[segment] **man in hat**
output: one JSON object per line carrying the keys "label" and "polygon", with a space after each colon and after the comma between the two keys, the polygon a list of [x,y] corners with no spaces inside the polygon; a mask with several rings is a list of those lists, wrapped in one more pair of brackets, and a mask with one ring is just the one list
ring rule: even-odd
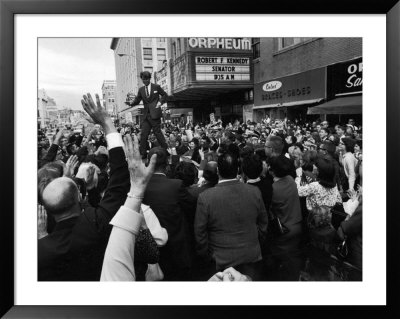
{"label": "man in hat", "polygon": [[147,71],[140,72],[140,77],[144,85],[139,89],[138,93],[133,102],[126,102],[131,106],[138,105],[142,100],[144,105],[143,114],[143,120],[141,124],[140,149],[140,153],[143,159],[146,159],[146,143],[151,130],[152,129],[161,147],[167,149],[168,147],[161,129],[161,122],[162,112],[161,107],[166,101],[168,95],[159,85],[150,82],[151,77],[151,73]]}

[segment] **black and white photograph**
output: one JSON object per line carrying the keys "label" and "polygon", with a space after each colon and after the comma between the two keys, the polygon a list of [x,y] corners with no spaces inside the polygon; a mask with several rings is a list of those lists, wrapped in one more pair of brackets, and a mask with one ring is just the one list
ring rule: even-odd
{"label": "black and white photograph", "polygon": [[232,11],[201,14],[204,3],[184,13],[169,6],[154,8],[150,5],[123,6],[124,2],[53,1],[39,8],[23,3],[0,3],[1,24],[14,29],[1,35],[1,110],[2,180],[7,187],[1,192],[3,201],[2,264],[4,294],[0,316],[12,306],[8,317],[72,318],[167,317],[204,318],[210,315],[222,318],[256,316],[265,309],[270,316],[309,317],[311,313],[354,318],[362,314],[383,317],[395,304],[393,269],[397,269],[393,253],[397,238],[393,180],[397,177],[397,126],[398,66],[398,8],[389,16],[389,4],[366,6],[341,2],[305,7],[276,5],[255,7],[243,2],[241,12],[247,7],[254,14]]}
{"label": "black and white photograph", "polygon": [[89,37],[38,37],[37,42],[37,240],[37,278],[38,282],[57,281],[156,281],[179,282],[236,281],[289,282],[308,281],[363,282],[363,144],[368,143],[363,137],[363,37],[306,37]]}

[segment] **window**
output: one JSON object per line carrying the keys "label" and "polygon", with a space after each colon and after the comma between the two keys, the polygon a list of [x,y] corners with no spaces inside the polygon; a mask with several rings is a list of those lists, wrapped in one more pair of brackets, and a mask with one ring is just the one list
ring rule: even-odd
{"label": "window", "polygon": [[144,60],[152,60],[152,48],[144,48],[143,50],[143,54]]}
{"label": "window", "polygon": [[173,47],[173,54],[175,60],[177,56],[176,44],[175,41],[172,45]]}
{"label": "window", "polygon": [[181,54],[181,45],[180,40],[178,37],[176,44],[177,42],[176,54],[177,52],[177,56],[178,58]]}
{"label": "window", "polygon": [[157,61],[159,61],[164,62],[162,61],[166,60],[166,49],[162,48],[158,48],[157,51]]}
{"label": "window", "polygon": [[252,38],[252,45],[253,55],[253,59],[256,59],[260,57],[260,38]]}
{"label": "window", "polygon": [[160,69],[163,67],[163,62],[166,61],[166,49],[162,48],[158,48],[157,51],[157,68]]}
{"label": "window", "polygon": [[297,37],[299,38],[278,38],[278,50],[281,50],[287,47],[293,46],[300,43],[308,40],[312,38],[303,38]]}
{"label": "window", "polygon": [[157,41],[163,43],[167,42],[166,41],[166,38],[157,38]]}

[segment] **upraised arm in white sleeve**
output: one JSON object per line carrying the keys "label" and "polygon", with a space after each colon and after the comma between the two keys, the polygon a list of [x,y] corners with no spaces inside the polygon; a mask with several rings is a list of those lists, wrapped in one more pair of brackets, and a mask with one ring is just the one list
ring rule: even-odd
{"label": "upraised arm in white sleeve", "polygon": [[122,205],[110,223],[113,227],[109,239],[104,258],[100,281],[135,281],[134,256],[135,239],[139,232],[140,227],[143,221],[143,216]]}

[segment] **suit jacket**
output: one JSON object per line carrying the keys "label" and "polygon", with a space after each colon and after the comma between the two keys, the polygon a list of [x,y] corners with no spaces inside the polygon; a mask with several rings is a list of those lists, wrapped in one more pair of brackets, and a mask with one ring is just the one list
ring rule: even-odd
{"label": "suit jacket", "polygon": [[[137,95],[131,105],[132,106],[138,105],[142,100],[144,105],[143,114],[143,118],[146,118],[149,113],[151,117],[154,120],[162,118],[162,111],[160,107],[156,108],[157,104],[160,100],[161,104],[166,103],[167,93],[157,84],[150,83],[149,97],[146,96],[146,90],[144,85],[139,90]],[[160,98],[161,95],[161,100]]]}
{"label": "suit jacket", "polygon": [[181,269],[190,267],[189,249],[188,242],[188,221],[190,217],[185,215],[194,211],[195,201],[182,184],[182,180],[176,179],[170,179],[161,174],[154,174],[149,182],[144,195],[143,203],[150,206],[159,220],[161,226],[167,230],[168,234],[168,241],[166,245],[160,248],[160,265],[167,279],[170,273],[174,273],[177,269]]}
{"label": "suit jacket", "polygon": [[38,275],[39,281],[99,281],[104,255],[111,229],[109,222],[118,210],[124,203],[126,199],[126,195],[130,187],[130,180],[128,168],[124,152],[121,146],[109,150],[110,172],[110,179],[103,198],[100,202],[97,208],[87,207],[80,216],[68,219],[57,223],[52,233],[38,241]]}
{"label": "suit jacket", "polygon": [[263,200],[265,207],[268,213],[272,199],[272,187],[273,181],[269,174],[266,178],[262,177],[260,179],[260,181],[253,183],[249,183],[249,185],[252,185],[258,187],[262,195]]}
{"label": "suit jacket", "polygon": [[190,186],[188,190],[191,195],[197,200],[197,199],[201,193],[210,188],[215,187],[211,184],[207,183],[199,187],[197,184]]}
{"label": "suit jacket", "polygon": [[209,189],[200,194],[197,203],[197,208],[195,218],[195,233],[198,253],[202,256],[209,256],[216,261],[217,270],[222,270],[228,267],[246,263],[252,263],[261,259],[261,252],[259,239],[259,235],[265,235],[267,231],[268,221],[268,217],[261,194],[258,188],[245,184],[235,180],[217,184],[214,188]]}
{"label": "suit jacket", "polygon": [[273,183],[273,190],[271,208],[272,213],[280,219],[281,223],[290,229],[293,225],[297,224],[302,221],[301,206],[296,184],[294,180],[291,176],[288,175]]}

